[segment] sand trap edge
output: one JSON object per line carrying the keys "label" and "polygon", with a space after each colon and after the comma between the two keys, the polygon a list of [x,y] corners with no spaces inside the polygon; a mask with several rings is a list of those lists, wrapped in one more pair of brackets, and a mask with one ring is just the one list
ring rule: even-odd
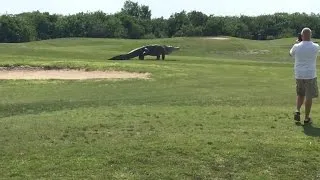
{"label": "sand trap edge", "polygon": [[122,71],[110,70],[101,71],[99,70],[90,70],[80,69],[58,68],[38,67],[20,66],[15,67],[0,67],[0,80],[93,80],[116,79],[150,79],[150,73],[142,73]]}

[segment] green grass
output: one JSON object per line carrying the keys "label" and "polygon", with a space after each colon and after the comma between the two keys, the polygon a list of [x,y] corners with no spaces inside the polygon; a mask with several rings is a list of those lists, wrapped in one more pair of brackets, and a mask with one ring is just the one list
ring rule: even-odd
{"label": "green grass", "polygon": [[[1,66],[22,65],[95,69],[112,69],[152,73],[152,79],[148,80],[94,81],[68,81],[52,80],[44,81],[6,80],[0,81],[0,172],[0,179],[165,179],[315,179],[320,178],[319,155],[320,120],[319,103],[315,101],[312,112],[314,126],[296,126],[292,120],[295,103],[295,88],[293,72],[293,60],[287,55],[294,38],[269,41],[251,41],[234,38],[224,41],[195,38],[175,38],[173,39],[140,40],[90,39],[60,39],[18,44],[0,44],[0,62]],[[166,61],[156,61],[152,56],[143,61],[108,61],[109,57],[129,51],[138,45],[163,43],[182,47],[180,51],[169,56]]]}

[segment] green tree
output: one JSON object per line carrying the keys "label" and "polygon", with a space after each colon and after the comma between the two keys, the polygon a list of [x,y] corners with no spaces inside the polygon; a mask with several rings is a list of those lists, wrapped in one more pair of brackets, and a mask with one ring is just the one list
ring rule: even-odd
{"label": "green tree", "polygon": [[201,12],[197,11],[192,11],[187,14],[189,20],[193,27],[204,27],[208,19],[208,16],[205,14]]}
{"label": "green tree", "polygon": [[223,24],[222,19],[223,21],[223,17],[220,17],[210,16],[204,28],[204,35],[207,36],[212,36],[223,35],[222,28]]}
{"label": "green tree", "polygon": [[47,12],[42,13],[38,11],[33,11],[35,12],[26,13],[22,13],[17,15],[17,17],[22,18],[29,23],[29,25],[33,26],[37,32],[36,39],[39,40],[54,38],[55,25],[58,19],[58,15],[55,14],[51,15]]}
{"label": "green tree", "polygon": [[238,17],[232,16],[223,16],[207,15],[198,11],[193,11],[189,12],[183,11],[172,14],[168,19],[162,18],[151,18],[151,11],[148,6],[139,4],[132,1],[126,0],[120,12],[113,14],[107,14],[101,11],[87,13],[81,12],[71,15],[59,15],[36,11],[23,13],[15,15],[4,15],[0,16],[0,42],[26,42],[36,40],[67,37],[85,37],[108,38],[129,38],[133,39],[148,38],[159,38],[179,36],[212,36],[223,35],[232,36],[250,39],[267,40],[271,39],[296,36],[300,32],[303,27],[310,27],[313,31],[313,37],[320,38],[320,15],[312,13],[311,14],[301,13],[276,13],[271,15],[249,16],[242,16]]}
{"label": "green tree", "polygon": [[133,17],[143,19],[151,19],[151,11],[148,6],[144,5],[140,5],[136,2],[133,2],[129,0],[126,0],[124,4],[122,10],[121,8],[121,12]]}
{"label": "green tree", "polygon": [[168,37],[168,21],[162,17],[160,18],[156,18],[151,21],[152,25],[152,33],[156,36],[154,37],[161,38]]}
{"label": "green tree", "polygon": [[176,36],[186,36],[183,33],[182,27],[190,25],[190,22],[187,15],[186,11],[181,11],[183,12],[172,14],[168,20],[168,33],[169,37]]}
{"label": "green tree", "polygon": [[17,17],[18,16],[2,15],[0,19],[0,42],[8,43],[12,43],[25,42],[36,40],[36,32],[34,28],[25,19]]}

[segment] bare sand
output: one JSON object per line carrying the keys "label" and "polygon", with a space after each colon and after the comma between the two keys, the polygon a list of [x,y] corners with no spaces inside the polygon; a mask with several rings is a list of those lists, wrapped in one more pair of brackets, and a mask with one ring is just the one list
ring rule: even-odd
{"label": "bare sand", "polygon": [[207,37],[204,39],[218,40],[228,40],[231,38],[219,37]]}
{"label": "bare sand", "polygon": [[134,78],[145,79],[149,79],[149,73],[135,73],[123,71],[88,71],[82,70],[60,69],[48,70],[41,68],[36,68],[32,67],[28,68],[24,67],[23,68],[19,67],[13,68],[0,67],[0,79],[6,79],[4,80],[15,79],[27,79],[25,80],[40,79],[42,80],[47,79],[51,79],[74,80],[97,79],[130,79]]}

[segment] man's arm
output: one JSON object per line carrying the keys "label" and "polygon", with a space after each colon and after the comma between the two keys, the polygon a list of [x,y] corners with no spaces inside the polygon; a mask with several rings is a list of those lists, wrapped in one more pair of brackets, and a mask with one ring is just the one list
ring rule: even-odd
{"label": "man's arm", "polygon": [[295,54],[296,45],[294,45],[290,50],[289,54],[290,56],[294,56]]}

